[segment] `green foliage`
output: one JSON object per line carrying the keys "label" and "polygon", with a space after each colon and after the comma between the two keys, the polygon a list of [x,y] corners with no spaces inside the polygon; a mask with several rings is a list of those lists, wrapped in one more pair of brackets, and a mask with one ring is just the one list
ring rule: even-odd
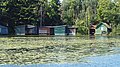
{"label": "green foliage", "polygon": [[48,0],[50,1],[44,0],[32,0],[34,1],[28,0],[0,0],[0,21],[9,26],[9,29],[12,30],[11,33],[15,31],[14,30],[15,25],[24,24],[31,24],[39,26],[42,25],[44,26],[49,25],[59,25],[63,24],[70,25],[75,25],[79,27],[79,32],[84,32],[86,34],[89,30],[89,26],[92,20],[93,21],[99,20],[101,21],[106,20],[110,20],[114,28],[114,29],[118,29],[119,26],[118,25],[120,22],[120,1],[118,0],[63,0],[62,4],[58,1],[60,0]]}
{"label": "green foliage", "polygon": [[61,7],[63,11],[62,12],[62,18],[64,22],[68,25],[77,25],[78,27],[78,32],[82,34],[88,34],[89,26],[90,22],[98,17],[97,16],[96,13],[97,15],[97,0],[91,0],[93,1],[85,0],[63,0],[62,7]]}
{"label": "green foliage", "polygon": [[[1,1],[1,5],[3,5],[4,6],[1,11],[2,11],[1,13],[1,17],[2,19],[1,20],[4,24],[5,22],[7,26],[8,25],[9,34],[13,34],[12,35],[15,33],[14,29],[15,25],[26,24],[24,25],[28,24],[32,24],[36,25],[38,23],[36,23],[39,18],[39,14],[38,16],[39,12],[39,6],[41,6],[41,2],[43,1],[36,0],[32,1],[33,0],[9,0],[7,1]],[[6,20],[7,18],[7,22]]]}
{"label": "green foliage", "polygon": [[101,20],[110,20],[112,25],[113,31],[113,33],[117,31],[118,24],[120,23],[120,13],[119,15],[120,11],[120,3],[119,5],[120,2],[117,0],[112,0],[114,1],[108,0],[101,0],[97,1],[99,2],[97,11],[98,15]]}
{"label": "green foliage", "polygon": [[[69,25],[77,25],[79,28],[79,33],[80,32],[83,33],[81,32],[85,32],[87,33],[88,30],[89,32],[89,26],[91,22],[91,21],[95,21],[100,20],[100,21],[107,20],[111,21],[111,22],[113,26],[114,27],[118,27],[118,25],[120,22],[120,1],[116,0],[63,0],[62,7],[61,7],[63,11],[62,12],[62,18],[65,23]],[[80,30],[82,30],[84,31],[80,31]],[[87,31],[86,30],[87,28]]]}
{"label": "green foliage", "polygon": [[49,3],[47,13],[48,17],[46,18],[49,18],[49,21],[46,22],[49,22],[45,25],[61,25],[62,23],[61,17],[60,12],[61,14],[60,9],[60,1],[58,0],[51,0]]}

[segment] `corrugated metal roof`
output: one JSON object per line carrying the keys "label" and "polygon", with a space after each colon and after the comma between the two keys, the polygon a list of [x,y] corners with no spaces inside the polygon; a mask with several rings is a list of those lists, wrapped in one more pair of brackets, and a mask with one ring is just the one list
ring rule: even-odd
{"label": "corrugated metal roof", "polygon": [[[27,28],[32,28],[36,26],[32,25],[28,25],[27,24]],[[26,25],[17,25],[19,26],[15,26],[18,27],[25,27]]]}
{"label": "corrugated metal roof", "polygon": [[27,28],[32,28],[36,26],[31,25],[27,25]]}

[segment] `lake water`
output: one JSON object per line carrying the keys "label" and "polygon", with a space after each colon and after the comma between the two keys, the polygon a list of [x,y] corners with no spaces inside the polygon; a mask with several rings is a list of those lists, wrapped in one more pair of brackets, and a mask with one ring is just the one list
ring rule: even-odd
{"label": "lake water", "polygon": [[[42,49],[43,48],[40,48],[41,50],[34,49],[36,48],[29,50],[31,51],[27,50],[19,49],[18,53],[17,52],[13,54],[12,50],[8,50],[8,52],[7,52],[7,48],[5,51],[1,50],[1,52],[3,55],[3,56],[1,55],[2,58],[5,55],[4,52],[9,53],[11,52],[11,56],[15,56],[17,57],[19,53],[20,55],[24,55],[22,57],[23,59],[23,57],[28,58],[28,57],[26,57],[27,52],[30,56],[29,57],[32,58],[35,52],[35,57],[36,55],[36,54],[43,52],[42,56],[44,53],[48,53],[48,55],[50,55],[50,56],[45,56],[46,57],[47,57],[47,60],[50,59],[49,61],[51,61],[52,59],[53,62],[57,60],[64,61],[66,61],[66,63],[51,63],[50,65],[48,61],[46,64],[40,64],[24,65],[7,65],[9,64],[0,65],[0,67],[120,67],[120,51],[119,44],[120,42],[119,42],[116,40],[109,43],[105,44],[101,42],[100,43],[100,44],[94,41],[94,39],[98,40],[98,42],[100,41],[109,40],[109,38],[118,39],[120,38],[119,36],[113,37],[108,37],[104,36],[106,37],[97,36],[96,38],[92,37],[92,38],[95,43],[94,45],[92,42],[92,46],[88,45],[89,43],[79,46],[80,42],[81,42],[80,40],[82,39],[89,40],[89,37],[76,37],[78,38],[70,37],[71,38],[67,37],[58,37],[46,38],[40,39],[42,38],[35,38],[37,39],[36,40],[35,40],[32,40],[32,42],[36,42],[36,41],[37,40],[38,40],[37,42],[42,40],[46,39],[47,40],[53,41],[57,42],[55,41],[61,42],[61,46],[45,46],[45,49],[44,46],[43,47],[44,48],[42,52]],[[65,44],[69,41],[73,41],[73,42],[76,41],[75,44],[79,44],[77,45],[71,44],[72,42],[68,44],[68,45],[65,46],[64,44]],[[20,38],[16,38],[13,40],[16,40],[20,42],[21,44],[22,40],[24,43],[24,38],[21,38],[21,41]],[[89,55],[87,57],[83,58],[82,57],[83,62],[79,62],[79,60],[81,60],[80,54],[81,56],[85,55]],[[70,63],[67,61],[77,61],[77,63]],[[26,42],[30,40],[31,43],[31,40],[33,38],[29,38],[29,40],[25,38]],[[19,51],[20,51],[23,50],[24,54],[20,54],[20,53]],[[6,43],[1,40],[1,44],[5,44]],[[15,42],[10,40],[11,43],[13,43]],[[62,41],[66,42],[64,43],[62,45]],[[18,57],[17,60],[22,59]],[[59,54],[58,52],[61,51],[60,53],[62,54]],[[95,54],[96,54],[95,56],[91,56]],[[110,47],[106,46],[109,45],[110,45]],[[50,54],[50,53],[54,53],[52,54],[51,55]],[[80,41],[77,41],[78,39]],[[80,47],[82,46],[83,47],[82,48]],[[90,42],[91,45],[91,40]],[[80,48],[81,48],[81,49],[77,49]],[[43,51],[48,51],[46,52]],[[24,44],[23,42],[22,44]],[[40,57],[42,57],[41,55]],[[14,57],[10,57],[12,58]],[[37,60],[36,58],[35,60]],[[39,60],[38,62],[40,62]],[[84,45],[86,46],[83,46]],[[94,48],[96,49],[93,49]],[[84,49],[86,50],[83,50]],[[83,52],[80,52],[81,51]],[[66,54],[67,53],[69,54]],[[100,55],[102,56],[99,56]]]}
{"label": "lake water", "polygon": [[83,59],[88,60],[90,61],[87,63],[72,63],[58,64],[40,64],[26,65],[0,65],[0,67],[120,67],[120,54],[117,54],[113,55],[109,55],[103,56],[89,57]]}

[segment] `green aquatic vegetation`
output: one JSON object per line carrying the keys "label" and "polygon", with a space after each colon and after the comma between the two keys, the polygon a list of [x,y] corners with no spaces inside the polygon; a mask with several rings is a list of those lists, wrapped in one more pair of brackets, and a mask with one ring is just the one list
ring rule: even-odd
{"label": "green aquatic vegetation", "polygon": [[9,38],[0,38],[0,64],[30,64],[53,63],[78,63],[83,61],[83,62],[85,61],[81,59],[88,56],[91,56],[103,55],[107,54],[118,53],[118,51],[114,51],[116,50],[112,49],[113,47],[116,48],[116,47],[119,48],[120,46],[120,40],[114,38],[101,40],[97,39],[92,40],[86,39],[82,39],[79,37],[13,37]]}

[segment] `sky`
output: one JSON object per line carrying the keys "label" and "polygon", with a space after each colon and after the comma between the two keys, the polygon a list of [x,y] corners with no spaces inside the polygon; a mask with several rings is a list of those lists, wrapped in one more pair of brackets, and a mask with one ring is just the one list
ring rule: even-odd
{"label": "sky", "polygon": [[59,0],[62,2],[64,0]]}

